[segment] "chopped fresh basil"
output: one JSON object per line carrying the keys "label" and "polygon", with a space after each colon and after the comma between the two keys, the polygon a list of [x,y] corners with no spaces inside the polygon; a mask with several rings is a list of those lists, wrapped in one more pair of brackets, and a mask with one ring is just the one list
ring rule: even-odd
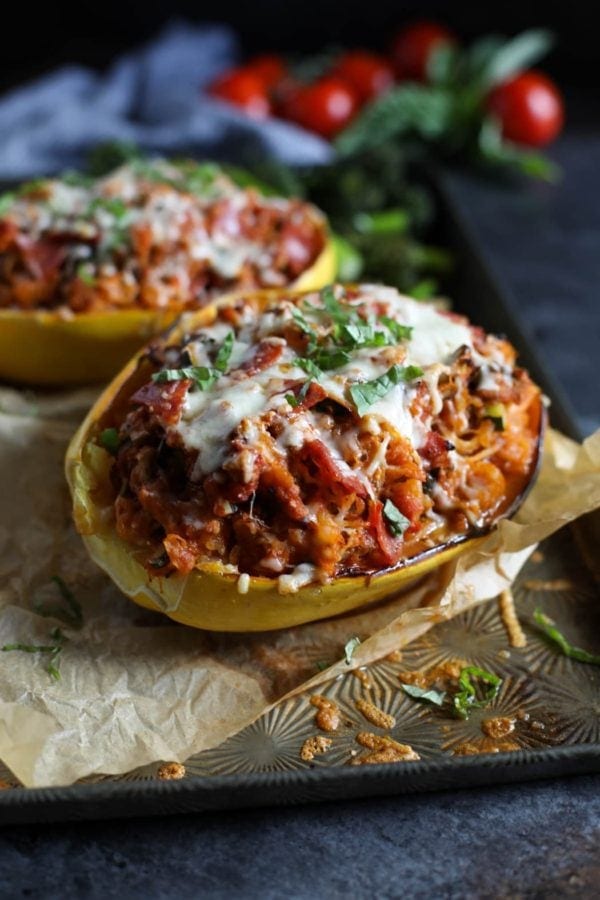
{"label": "chopped fresh basil", "polygon": [[351,349],[357,349],[363,347],[377,347],[386,346],[390,343],[389,336],[384,331],[376,330],[373,324],[369,322],[364,322],[357,317],[357,320],[340,326],[338,339],[342,345]]}
{"label": "chopped fresh basil", "polygon": [[[460,690],[453,697],[453,705],[455,713],[461,718],[467,719],[472,709],[484,707],[497,697],[503,680],[494,674],[475,666],[468,666],[461,670],[458,681]],[[479,696],[476,683],[471,680],[475,679],[488,687],[483,690],[483,697]]]}
{"label": "chopped fresh basil", "polygon": [[344,650],[345,661],[347,665],[351,664],[354,653],[357,647],[361,644],[361,640],[356,636],[350,639],[346,644]]}
{"label": "chopped fresh basil", "polygon": [[446,692],[436,690],[429,688],[422,688],[415,685],[407,684],[402,682],[401,686],[405,693],[417,701],[430,703],[439,707],[443,706],[446,696]]}
{"label": "chopped fresh basil", "polygon": [[8,192],[0,195],[0,216],[2,216],[10,209],[14,202],[17,196],[15,192]]}
{"label": "chopped fresh basil", "polygon": [[234,342],[234,335],[233,331],[230,331],[224,340],[217,354],[215,361],[215,367],[220,373],[225,374],[232,353]]}
{"label": "chopped fresh basil", "polygon": [[292,408],[296,408],[299,404],[299,401],[294,394],[290,393],[285,394],[285,398],[289,404]]}
{"label": "chopped fresh basil", "polygon": [[298,326],[302,332],[308,335],[314,339],[314,332],[312,328],[304,316],[299,309],[295,308],[292,311],[292,316],[295,322]]}
{"label": "chopped fresh basil", "polygon": [[386,519],[392,534],[396,536],[402,536],[411,523],[409,519],[402,514],[400,510],[396,507],[392,501],[388,499],[385,502],[383,509],[383,513]]}
{"label": "chopped fresh basil", "polygon": [[380,316],[379,320],[390,332],[397,342],[410,339],[413,331],[413,327],[400,324],[399,322],[387,316]]}
{"label": "chopped fresh basil", "polygon": [[77,277],[87,286],[92,287],[96,285],[96,279],[90,270],[89,264],[85,263],[81,263],[77,268],[76,273]]}
{"label": "chopped fresh basil", "polygon": [[377,378],[366,382],[358,382],[351,385],[349,391],[360,417],[364,416],[372,404],[384,397],[396,385],[416,379],[423,374],[423,370],[415,366],[404,367],[396,364],[385,373]]}
{"label": "chopped fresh basil", "polygon": [[172,369],[164,369],[152,375],[152,382],[161,383],[183,380],[192,380],[200,390],[208,390],[217,380],[218,374],[213,370],[203,366],[189,366],[184,368]]}
{"label": "chopped fresh basil", "polygon": [[118,429],[111,427],[103,430],[100,434],[99,438],[101,446],[113,455],[118,451],[120,443]]}
{"label": "chopped fresh basil", "polygon": [[552,619],[547,616],[541,609],[536,608],[533,615],[535,622],[539,625],[543,632],[552,642],[558,646],[562,653],[568,657],[587,664],[600,665],[600,655],[592,654],[585,650],[574,646],[570,643],[558,629]]}
{"label": "chopped fresh basil", "polygon": [[500,403],[494,403],[485,407],[485,417],[491,419],[492,422],[496,431],[503,431],[505,428],[505,424],[506,410],[504,404]]}
{"label": "chopped fresh basil", "polygon": [[152,381],[159,383],[181,380],[191,380],[199,390],[208,390],[226,371],[233,347],[234,341],[234,332],[229,332],[222,344],[216,356],[214,367],[196,366],[188,366],[176,369],[164,369],[152,375]]}
{"label": "chopped fresh basil", "polygon": [[296,358],[294,361],[296,365],[303,369],[312,379],[318,380],[323,375],[322,371],[316,363],[312,359],[306,358]]}
{"label": "chopped fresh basil", "polygon": [[59,657],[62,652],[64,642],[66,639],[60,628],[54,628],[50,634],[50,639],[55,643],[46,645],[36,645],[17,642],[0,647],[0,652],[5,652],[18,651],[33,654],[49,654],[49,659],[46,670],[51,677],[55,680],[60,680],[59,663]]}
{"label": "chopped fresh basil", "polygon": [[81,624],[83,617],[83,613],[81,605],[71,590],[60,576],[55,575],[50,579],[57,587],[62,598],[65,602],[70,614],[72,620]]}
{"label": "chopped fresh basil", "polygon": [[122,199],[114,197],[97,197],[92,200],[87,211],[88,215],[98,210],[106,211],[112,215],[119,221],[124,218],[128,211],[127,206]]}
{"label": "chopped fresh basil", "polygon": [[309,362],[314,362],[315,367],[321,370],[327,370],[336,369],[347,364],[350,360],[350,355],[348,351],[340,347],[322,347],[315,350]]}
{"label": "chopped fresh basil", "polygon": [[83,611],[81,605],[71,590],[60,576],[56,575],[51,578],[51,582],[56,585],[64,605],[58,606],[55,604],[47,604],[39,600],[34,600],[32,604],[35,612],[45,617],[52,617],[60,619],[66,624],[77,629],[81,628],[83,621]]}

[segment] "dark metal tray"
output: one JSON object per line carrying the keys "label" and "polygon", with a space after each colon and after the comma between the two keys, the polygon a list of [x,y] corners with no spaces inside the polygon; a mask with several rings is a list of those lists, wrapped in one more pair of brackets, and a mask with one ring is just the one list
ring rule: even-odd
{"label": "dark metal tray", "polygon": [[[311,761],[300,759],[303,741],[319,732],[314,723],[315,710],[304,695],[285,701],[218,748],[203,752],[187,761],[185,777],[179,780],[159,780],[157,764],[120,776],[94,779],[66,788],[26,789],[16,786],[9,772],[0,772],[0,780],[9,786],[0,792],[0,824],[132,816],[236,808],[427,791],[600,771],[600,668],[572,661],[547,642],[533,622],[533,609],[541,605],[575,644],[600,653],[600,610],[597,576],[589,549],[599,528],[597,515],[568,528],[546,541],[527,563],[514,588],[518,614],[528,639],[524,649],[511,648],[496,602],[491,601],[433,629],[404,650],[400,660],[384,660],[372,666],[361,677],[351,673],[325,685],[319,692],[336,700],[343,718],[327,752]],[[505,332],[521,352],[522,360],[553,401],[552,420],[556,427],[577,437],[570,410],[532,346],[517,314],[488,273],[477,252],[476,242],[445,197],[444,176],[436,179],[442,207],[440,227],[444,241],[457,251],[459,262],[453,296],[456,307],[490,330]],[[399,674],[458,659],[497,672],[503,679],[501,690],[489,708],[474,711],[468,721],[452,718],[435,708],[414,702],[400,688]],[[366,730],[410,744],[420,757],[419,761],[363,766],[351,765],[363,751],[355,737]],[[395,719],[394,727],[383,730],[366,721],[355,705],[358,698],[368,699]],[[512,720],[512,732],[500,738],[488,735],[485,723],[492,718]]]}

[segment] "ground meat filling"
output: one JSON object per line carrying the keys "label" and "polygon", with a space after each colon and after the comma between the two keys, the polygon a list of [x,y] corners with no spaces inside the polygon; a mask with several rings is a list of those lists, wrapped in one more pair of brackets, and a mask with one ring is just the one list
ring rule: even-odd
{"label": "ground meat filling", "polygon": [[218,560],[234,572],[277,579],[284,592],[304,582],[376,572],[397,565],[446,542],[483,530],[507,511],[529,483],[536,462],[540,423],[539,392],[522,369],[515,367],[515,351],[506,341],[486,336],[461,319],[449,319],[388,289],[366,286],[350,290],[338,287],[294,299],[285,296],[264,308],[251,296],[218,313],[215,322],[171,347],[156,347],[146,356],[155,377],[134,392],[118,426],[119,443],[112,466],[116,527],[120,538],[139,549],[148,569],[158,575],[185,574],[204,562]]}
{"label": "ground meat filling", "polygon": [[315,262],[325,245],[325,222],[315,208],[299,200],[265,197],[252,188],[240,188],[215,165],[144,163],[140,161],[122,167],[106,178],[74,184],[67,178],[31,183],[0,200],[0,308],[59,309],[66,314],[139,307],[151,310],[198,309],[215,295],[231,290],[282,287],[292,283]]}

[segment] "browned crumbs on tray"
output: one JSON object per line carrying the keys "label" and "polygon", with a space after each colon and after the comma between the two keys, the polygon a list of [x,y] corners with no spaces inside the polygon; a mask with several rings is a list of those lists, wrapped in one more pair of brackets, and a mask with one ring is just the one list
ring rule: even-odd
{"label": "browned crumbs on tray", "polygon": [[544,559],[544,554],[539,550],[537,550],[532,553],[531,559],[532,561],[533,562],[537,564],[541,563]]}
{"label": "browned crumbs on tray", "polygon": [[315,723],[322,731],[329,732],[336,731],[340,724],[340,711],[338,705],[333,701],[321,695],[312,695],[309,702],[318,709],[315,718]]}
{"label": "browned crumbs on tray", "polygon": [[390,763],[419,760],[420,756],[413,749],[410,745],[400,743],[387,736],[382,736],[369,732],[359,732],[356,737],[356,741],[370,751],[351,760],[350,765],[358,765],[384,763]]}
{"label": "browned crumbs on tray", "polygon": [[437,683],[441,683],[445,685],[449,682],[454,682],[459,678],[461,671],[469,665],[465,660],[457,659],[451,659],[443,662],[424,671],[406,671],[398,673],[398,677],[401,682],[414,685],[423,688],[427,688]]}
{"label": "browned crumbs on tray", "polygon": [[3,779],[0,779],[0,790],[10,789],[12,786],[11,784]]}
{"label": "browned crumbs on tray", "polygon": [[486,736],[497,739],[504,738],[515,730],[516,720],[508,716],[500,716],[484,720],[481,722],[481,729]]}
{"label": "browned crumbs on tray", "polygon": [[508,740],[497,741],[496,739],[488,737],[482,737],[470,741],[466,741],[452,748],[452,754],[459,756],[463,755],[492,754],[519,750],[521,747],[516,741]]}
{"label": "browned crumbs on tray", "polygon": [[395,717],[385,712],[369,701],[361,698],[355,700],[355,706],[364,717],[372,724],[379,728],[386,729],[392,729],[396,723]]}
{"label": "browned crumbs on tray", "polygon": [[524,582],[524,587],[529,590],[546,591],[569,591],[575,588],[574,584],[571,580],[562,578],[552,580],[538,579],[531,579]]}
{"label": "browned crumbs on tray", "polygon": [[316,736],[312,736],[305,740],[300,751],[300,756],[302,760],[309,761],[313,760],[315,756],[320,755],[328,751],[333,743],[331,738],[328,738],[322,735],[318,735]]}
{"label": "browned crumbs on tray", "polygon": [[352,675],[358,679],[362,684],[365,690],[371,690],[372,684],[367,671],[361,668],[352,670]]}
{"label": "browned crumbs on tray", "polygon": [[400,662],[402,659],[402,651],[399,649],[391,651],[385,658],[385,660],[393,663],[396,662]]}
{"label": "browned crumbs on tray", "polygon": [[519,620],[515,608],[514,599],[511,589],[507,588],[500,593],[498,600],[500,615],[507,634],[510,646],[517,648],[524,648],[527,644],[527,639]]}
{"label": "browned crumbs on tray", "polygon": [[165,763],[160,766],[157,771],[157,778],[164,780],[175,780],[182,779],[186,773],[185,765],[175,762],[171,762],[169,763]]}

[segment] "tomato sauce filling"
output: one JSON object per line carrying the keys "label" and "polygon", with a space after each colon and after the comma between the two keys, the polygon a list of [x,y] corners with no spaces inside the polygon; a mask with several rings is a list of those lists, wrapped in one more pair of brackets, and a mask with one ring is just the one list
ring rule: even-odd
{"label": "tomato sauce filling", "polygon": [[100,424],[118,428],[118,446],[111,465],[116,531],[155,575],[186,574],[204,562],[221,561],[227,571],[278,579],[284,593],[307,580],[324,582],[341,575],[363,575],[398,566],[423,553],[485,530],[510,511],[531,482],[538,459],[541,422],[540,391],[515,363],[515,351],[506,340],[487,336],[460,317],[450,319],[389,289],[364,286],[268,301],[249,296],[218,312],[213,323],[172,345],[156,344],[141,362],[136,390],[126,389]]}
{"label": "tomato sauce filling", "polygon": [[324,219],[315,208],[300,200],[261,196],[254,188],[240,188],[215,165],[140,163],[127,164],[103,179],[74,184],[67,178],[30,183],[11,195],[4,195],[0,217],[0,308],[57,309],[66,314],[133,308],[153,310],[184,310],[200,308],[214,296],[235,289],[277,288],[289,285],[313,264],[325,246],[326,228]]}

